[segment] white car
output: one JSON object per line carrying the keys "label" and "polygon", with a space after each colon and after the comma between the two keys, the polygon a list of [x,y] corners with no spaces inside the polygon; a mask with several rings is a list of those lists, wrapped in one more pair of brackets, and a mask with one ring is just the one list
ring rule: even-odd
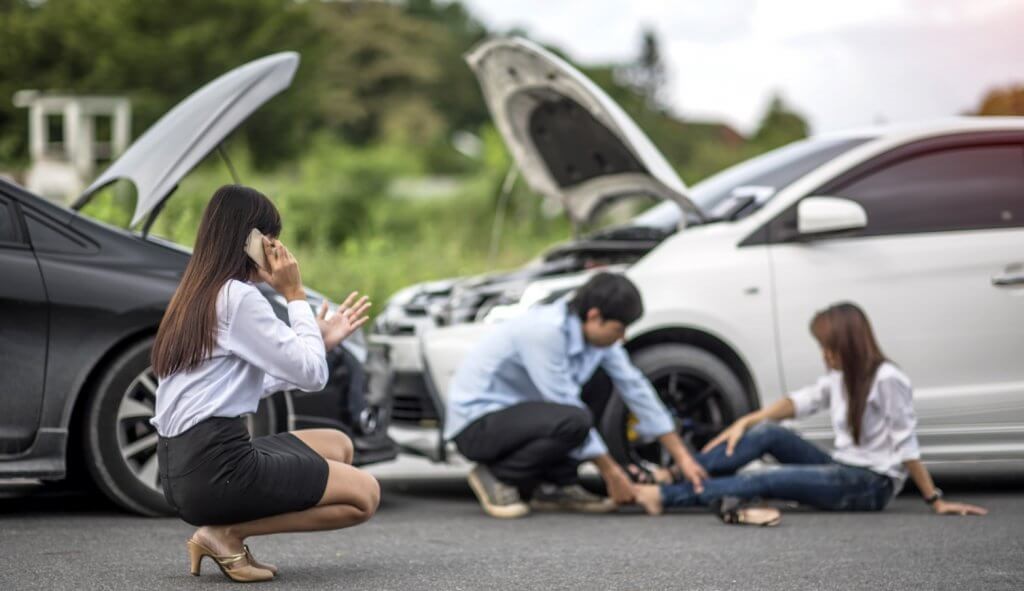
{"label": "white car", "polygon": [[[387,349],[395,404],[389,433],[405,450],[443,461],[449,452],[440,437],[448,380],[463,356],[489,324],[566,293],[585,280],[597,263],[624,270],[642,292],[646,313],[629,329],[627,348],[677,418],[682,435],[697,447],[736,417],[814,381],[825,368],[808,326],[815,312],[837,301],[852,301],[866,309],[885,353],[913,378],[923,457],[934,463],[1024,459],[1024,118],[962,118],[924,124],[862,130],[805,139],[744,162],[688,189],[649,140],[602,91],[561,59],[522,39],[486,41],[468,56],[493,116],[526,181],[537,192],[561,199],[570,215],[584,220],[598,203],[625,195],[648,194],[667,200],[624,226],[563,246],[514,273],[414,286],[395,295],[376,325],[370,341]],[[620,460],[662,461],[657,445],[638,440],[630,428],[630,415],[600,376],[584,392],[609,448]],[[827,442],[832,434],[822,415],[797,424],[810,439]]]}

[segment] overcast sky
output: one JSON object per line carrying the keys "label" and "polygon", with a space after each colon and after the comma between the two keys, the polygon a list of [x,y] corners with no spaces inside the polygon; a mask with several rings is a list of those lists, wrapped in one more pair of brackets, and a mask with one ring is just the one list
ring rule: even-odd
{"label": "overcast sky", "polygon": [[747,133],[756,125],[772,94],[777,92],[807,117],[814,131],[829,131],[885,121],[905,121],[953,115],[975,108],[986,91],[993,87],[1024,82],[1024,0],[857,0],[853,2],[796,0],[465,0],[476,16],[498,32],[519,26],[539,41],[557,45],[582,64],[627,60],[638,53],[642,29],[652,27],[660,38],[669,73],[668,106],[685,117],[723,119]]}

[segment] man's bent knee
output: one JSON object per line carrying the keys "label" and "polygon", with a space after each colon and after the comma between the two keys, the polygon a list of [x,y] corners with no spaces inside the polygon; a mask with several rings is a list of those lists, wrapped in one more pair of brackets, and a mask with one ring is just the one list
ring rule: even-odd
{"label": "man's bent knee", "polygon": [[564,418],[559,423],[556,430],[556,436],[561,439],[576,446],[583,443],[593,425],[593,421],[592,416],[589,410],[583,408],[573,407],[567,407]]}

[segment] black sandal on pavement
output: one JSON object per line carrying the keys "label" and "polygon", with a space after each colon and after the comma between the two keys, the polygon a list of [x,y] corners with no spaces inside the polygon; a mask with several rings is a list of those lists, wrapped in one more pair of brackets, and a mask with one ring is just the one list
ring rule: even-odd
{"label": "black sandal on pavement", "polygon": [[[677,466],[673,465],[667,468],[661,467],[657,467],[654,471],[644,466],[639,466],[635,464],[630,464],[627,468],[627,474],[635,484],[648,484],[652,485],[663,484],[669,484],[680,481],[684,478],[681,471]],[[658,471],[668,476],[663,476],[659,479]]]}
{"label": "black sandal on pavement", "polygon": [[630,464],[627,470],[627,474],[635,484],[658,484],[653,473],[645,468],[643,468],[634,464]]}
{"label": "black sandal on pavement", "polygon": [[711,508],[724,523],[734,525],[749,525],[763,527],[775,527],[781,523],[781,512],[776,509],[768,507],[753,507],[736,497],[727,496],[712,502]]}

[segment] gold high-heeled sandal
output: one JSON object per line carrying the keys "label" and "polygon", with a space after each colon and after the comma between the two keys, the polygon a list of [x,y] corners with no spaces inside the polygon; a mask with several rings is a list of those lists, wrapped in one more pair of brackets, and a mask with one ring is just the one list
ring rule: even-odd
{"label": "gold high-heeled sandal", "polygon": [[275,575],[278,573],[278,568],[274,565],[266,563],[262,563],[256,560],[252,553],[247,545],[243,545],[243,550],[247,556],[249,563],[255,567],[264,569],[269,571]]}
{"label": "gold high-heeled sandal", "polygon": [[[258,568],[249,562],[248,555],[245,551],[235,554],[220,556],[214,554],[212,550],[190,539],[186,542],[190,560],[190,571],[193,576],[200,576],[202,558],[207,556],[214,560],[224,575],[235,582],[254,582],[265,581],[273,579],[274,575],[271,571],[264,568]],[[243,564],[239,564],[243,561],[247,561]]]}

